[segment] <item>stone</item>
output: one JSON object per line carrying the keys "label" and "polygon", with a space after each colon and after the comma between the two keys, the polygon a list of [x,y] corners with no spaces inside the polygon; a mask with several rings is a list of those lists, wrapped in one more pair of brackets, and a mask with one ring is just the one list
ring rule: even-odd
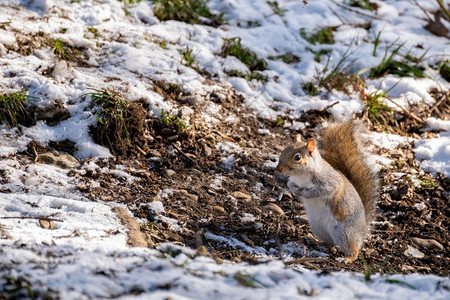
{"label": "stone", "polygon": [[225,213],[225,209],[223,207],[216,205],[212,207],[213,210],[218,213]]}
{"label": "stone", "polygon": [[191,194],[185,190],[184,189],[180,189],[179,191],[180,193],[181,194],[187,198],[194,201],[198,201],[198,197],[197,195]]}
{"label": "stone", "polygon": [[205,144],[203,144],[203,148],[204,154],[208,157],[212,155],[212,149]]}
{"label": "stone", "polygon": [[165,173],[167,177],[171,177],[175,175],[176,173],[175,171],[170,169],[167,169],[166,168]]}
{"label": "stone", "polygon": [[416,269],[413,267],[409,265],[403,264],[401,267],[401,271],[406,272],[416,272]]}
{"label": "stone", "polygon": [[78,160],[74,157],[67,153],[59,151],[54,151],[52,152],[48,152],[40,154],[38,154],[36,158],[36,162],[42,163],[45,164],[53,165],[53,166],[65,169],[77,168],[80,164]]}
{"label": "stone", "polygon": [[232,196],[238,199],[252,200],[250,199],[252,199],[251,195],[249,195],[245,193],[238,191],[234,192],[233,192]]}
{"label": "stone", "polygon": [[284,211],[277,205],[273,203],[269,203],[263,207],[263,211],[270,212],[271,212],[278,215],[284,215]]}
{"label": "stone", "polygon": [[409,245],[408,245],[406,250],[404,252],[405,255],[410,257],[419,258],[423,258],[425,256],[424,253],[423,253],[417,249]]}
{"label": "stone", "polygon": [[443,250],[444,248],[444,246],[435,240],[433,239],[423,239],[415,237],[411,238],[411,239],[414,244],[419,247],[432,250],[436,249],[439,250]]}
{"label": "stone", "polygon": [[154,149],[150,149],[149,151],[148,149],[148,155],[150,155],[152,157],[162,157],[161,153],[158,151]]}
{"label": "stone", "polygon": [[174,135],[176,132],[175,131],[171,129],[166,127],[167,128],[163,128],[160,133],[162,134],[160,135],[167,136]]}

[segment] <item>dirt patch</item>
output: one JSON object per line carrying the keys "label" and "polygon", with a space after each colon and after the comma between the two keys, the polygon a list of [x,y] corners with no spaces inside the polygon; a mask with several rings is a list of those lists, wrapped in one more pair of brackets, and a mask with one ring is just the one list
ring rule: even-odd
{"label": "dirt patch", "polygon": [[128,230],[127,234],[128,236],[127,245],[131,247],[146,247],[150,246],[147,241],[146,235],[142,232],[141,232],[139,223],[122,207],[115,207],[112,211],[116,213],[117,216],[121,222]]}
{"label": "dirt patch", "polygon": [[[169,92],[177,103],[190,106],[195,112],[190,117],[189,128],[180,132],[176,124],[144,116],[140,134],[146,133],[147,146],[141,149],[129,148],[124,156],[98,161],[98,164],[120,172],[106,172],[99,169],[72,172],[80,181],[79,189],[91,199],[124,203],[136,217],[146,220],[140,227],[139,235],[144,232],[148,245],[156,245],[168,241],[198,249],[199,254],[211,256],[219,261],[223,259],[259,263],[258,251],[282,258],[281,246],[295,258],[300,258],[305,267],[327,271],[336,270],[365,271],[365,264],[383,274],[420,272],[449,276],[449,218],[450,212],[447,204],[450,187],[449,179],[441,175],[435,178],[421,172],[413,158],[412,145],[402,145],[391,151],[377,149],[378,154],[393,160],[392,166],[384,168],[381,173],[383,184],[371,236],[362,249],[363,259],[347,265],[336,261],[343,253],[328,250],[315,243],[305,216],[303,205],[292,197],[286,187],[285,179],[275,172],[274,166],[279,153],[295,134],[311,135],[315,126],[328,116],[326,112],[318,111],[303,115],[295,121],[308,122],[309,126],[295,132],[288,132],[278,124],[257,119],[241,105],[242,98],[231,91],[224,97],[222,90],[201,100],[208,106],[193,104],[186,100],[187,95],[177,98],[178,93]],[[204,120],[201,113],[204,108],[215,106],[218,122]],[[428,248],[418,245],[412,238],[430,239],[443,247]],[[421,252],[423,257],[410,256],[411,246]],[[328,253],[328,258],[315,258],[316,251]],[[294,242],[299,244],[288,249]]]}

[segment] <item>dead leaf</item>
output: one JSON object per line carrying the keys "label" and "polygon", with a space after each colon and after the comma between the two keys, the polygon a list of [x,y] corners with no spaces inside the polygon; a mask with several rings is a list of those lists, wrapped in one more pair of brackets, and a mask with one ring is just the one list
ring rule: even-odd
{"label": "dead leaf", "polygon": [[40,226],[45,229],[48,229],[53,230],[55,226],[54,222],[51,220],[40,219],[39,222]]}

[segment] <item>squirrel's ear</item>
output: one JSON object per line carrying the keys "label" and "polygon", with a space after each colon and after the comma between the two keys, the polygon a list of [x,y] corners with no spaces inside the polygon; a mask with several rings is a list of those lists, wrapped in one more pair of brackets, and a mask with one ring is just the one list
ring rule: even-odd
{"label": "squirrel's ear", "polygon": [[307,147],[306,145],[309,154],[311,155],[314,150],[316,146],[316,143],[314,138],[310,138],[307,143]]}
{"label": "squirrel's ear", "polygon": [[297,134],[295,138],[295,142],[298,143],[302,142],[302,138],[300,134]]}

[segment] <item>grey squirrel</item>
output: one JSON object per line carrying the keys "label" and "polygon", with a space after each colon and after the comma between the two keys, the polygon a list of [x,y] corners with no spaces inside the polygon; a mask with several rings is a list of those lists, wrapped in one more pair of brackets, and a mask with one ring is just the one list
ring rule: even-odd
{"label": "grey squirrel", "polygon": [[337,245],[346,255],[345,262],[352,262],[357,258],[364,239],[368,233],[378,195],[379,183],[378,172],[367,160],[366,150],[364,148],[364,140],[360,135],[366,130],[360,122],[347,121],[332,123],[318,134],[318,145],[313,137],[304,142],[298,134],[295,142],[284,149],[280,155],[277,170],[289,177],[288,186],[293,195],[304,203],[309,222],[313,233],[320,239],[330,246]]}

